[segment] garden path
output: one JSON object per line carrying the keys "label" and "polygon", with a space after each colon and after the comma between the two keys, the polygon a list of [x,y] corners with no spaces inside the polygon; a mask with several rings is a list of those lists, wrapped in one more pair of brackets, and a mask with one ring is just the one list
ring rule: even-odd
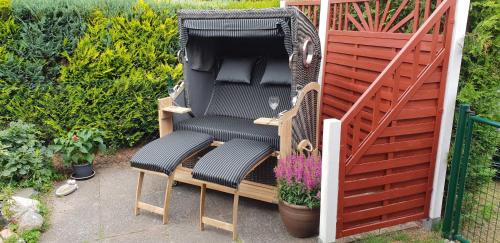
{"label": "garden path", "polygon": [[[134,216],[133,210],[137,173],[126,164],[113,164],[97,170],[96,176],[92,180],[78,182],[79,188],[75,193],[63,198],[49,197],[48,202],[51,208],[50,225],[48,231],[42,234],[41,241],[53,243],[62,242],[231,242],[231,235],[227,232],[210,227],[206,227],[205,231],[199,231],[198,224],[199,188],[184,184],[174,187],[170,212],[170,219],[169,224],[163,226],[161,216],[142,211],[140,216]],[[288,235],[280,218],[277,206],[245,198],[241,198],[240,202],[238,224],[240,242],[317,242],[317,238],[297,239]],[[232,196],[210,190],[207,194],[207,215],[230,222],[231,218]],[[146,176],[143,191],[143,200],[156,205],[161,205],[166,182],[165,178]]]}

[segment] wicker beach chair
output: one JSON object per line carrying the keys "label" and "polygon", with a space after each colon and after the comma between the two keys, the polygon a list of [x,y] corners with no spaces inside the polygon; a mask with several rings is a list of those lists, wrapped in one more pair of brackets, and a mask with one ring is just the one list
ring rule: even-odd
{"label": "wicker beach chair", "polygon": [[[272,170],[277,158],[286,156],[299,147],[309,150],[318,150],[319,88],[317,81],[320,64],[320,42],[314,26],[298,9],[293,8],[254,10],[184,10],[178,12],[180,41],[179,61],[184,64],[184,80],[176,88],[176,94],[159,100],[159,114],[160,138],[143,147],[131,161],[131,166],[139,172],[136,200],[136,213],[143,209],[163,215],[166,224],[172,183],[176,181],[201,186],[200,215],[200,227],[211,225],[234,232],[233,238],[238,237],[236,228],[238,197],[242,196],[277,204],[275,181]],[[205,217],[204,201],[206,187],[234,194],[233,220],[231,224]],[[139,201],[144,173],[168,176],[164,207],[160,208]],[[279,104],[275,112],[270,108],[268,101],[271,96],[279,98]]]}

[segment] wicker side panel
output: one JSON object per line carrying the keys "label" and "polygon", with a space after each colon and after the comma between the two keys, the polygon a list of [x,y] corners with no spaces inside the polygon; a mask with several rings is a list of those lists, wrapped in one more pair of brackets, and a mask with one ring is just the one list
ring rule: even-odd
{"label": "wicker side panel", "polygon": [[[298,95],[294,91],[303,87],[312,82],[317,82],[321,63],[321,47],[319,37],[314,26],[305,14],[301,13],[297,15],[297,21],[296,34],[294,37],[294,54],[291,68],[295,85],[292,89],[292,96]],[[316,148],[318,145],[317,131],[318,127],[318,103],[319,95],[315,92],[308,92],[300,107],[298,114],[292,121],[292,148],[296,148],[297,144],[304,139],[307,139],[311,141]],[[303,58],[304,58],[302,49],[304,44],[307,40],[311,42],[314,55],[312,61],[308,66],[304,65]]]}
{"label": "wicker side panel", "polygon": [[317,135],[318,123],[317,119],[319,110],[317,106],[319,97],[319,93],[312,91],[307,93],[305,98],[301,104],[297,116],[292,119],[292,148],[296,148],[297,146],[302,140],[307,139],[316,147],[318,146],[319,139]]}

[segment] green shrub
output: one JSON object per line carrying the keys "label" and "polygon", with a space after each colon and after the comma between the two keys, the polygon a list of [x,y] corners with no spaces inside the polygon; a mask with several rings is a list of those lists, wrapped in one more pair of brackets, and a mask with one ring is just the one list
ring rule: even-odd
{"label": "green shrub", "polygon": [[12,16],[3,25],[7,24],[11,25],[12,19],[15,20],[15,26],[12,30],[0,33],[0,42],[7,42],[4,48],[9,51],[9,55],[5,56],[0,62],[0,79],[32,87],[36,85],[52,85],[59,75],[60,66],[67,62],[62,55],[63,52],[71,53],[76,46],[80,37],[85,31],[85,19],[76,9],[60,7],[62,8],[51,8],[44,11],[36,11],[31,8],[19,8],[12,12]]}
{"label": "green shrub", "polygon": [[33,125],[22,122],[11,122],[7,129],[0,131],[0,180],[2,184],[11,183],[17,184],[21,186],[29,186],[38,189],[45,189],[51,182],[55,175],[52,168],[51,159],[52,154],[42,143],[38,138],[39,132]]}
{"label": "green shrub", "polygon": [[[144,4],[138,4],[130,16],[118,16],[107,18],[100,11],[96,11],[91,18],[87,32],[80,41],[73,55],[66,55],[69,64],[61,69],[60,83],[63,88],[56,99],[56,103],[60,102],[65,104],[65,108],[53,107],[61,111],[55,111],[54,118],[50,118],[46,123],[60,134],[70,128],[94,127],[105,131],[111,144],[131,146],[141,139],[156,133],[157,127],[157,99],[166,96],[166,80],[168,76],[178,81],[182,74],[182,66],[178,64],[175,56],[178,40],[177,35],[176,18],[163,16]],[[45,105],[50,106],[49,102]]]}
{"label": "green shrub", "polygon": [[0,19],[4,19],[9,17],[10,13],[11,1],[9,0],[0,0]]}
{"label": "green shrub", "polygon": [[65,134],[72,129],[97,128],[106,132],[106,139],[112,147],[131,146],[142,140],[148,140],[157,135],[157,99],[167,95],[165,80],[170,77],[177,81],[182,77],[182,67],[177,64],[175,56],[178,42],[176,11],[181,8],[247,8],[276,7],[280,4],[278,0],[250,1],[197,1],[115,0],[14,0],[12,4],[0,2],[0,8],[5,7],[6,17],[0,19],[0,105],[0,126],[4,126],[10,122],[20,119],[37,125],[42,130],[41,139],[47,141]]}

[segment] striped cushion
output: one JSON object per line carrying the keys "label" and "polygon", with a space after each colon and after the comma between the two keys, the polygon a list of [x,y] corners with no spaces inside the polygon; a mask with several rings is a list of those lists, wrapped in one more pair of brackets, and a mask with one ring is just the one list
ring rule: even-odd
{"label": "striped cushion", "polygon": [[256,119],[262,117],[270,117],[275,115],[269,105],[269,97],[276,96],[280,99],[279,105],[275,113],[290,109],[291,105],[291,86],[287,85],[261,85],[260,82],[265,70],[266,64],[265,60],[260,60],[256,62],[251,78],[251,84],[231,83],[226,83],[217,82],[214,86],[212,97],[206,111],[205,115],[211,115],[226,116],[250,119]]}
{"label": "striped cushion", "polygon": [[186,130],[204,133],[214,136],[215,140],[222,141],[228,141],[237,138],[260,141],[270,144],[275,148],[279,148],[279,139],[277,127],[273,126],[259,125],[253,123],[253,120],[223,116],[204,116],[202,117],[197,117],[185,120],[175,124],[174,130]]}
{"label": "striped cushion", "polygon": [[160,172],[170,175],[173,170],[185,159],[194,153],[210,146],[213,141],[213,137],[206,134],[189,131],[176,131],[161,138],[155,140],[149,143],[139,150],[132,158],[130,162],[132,167],[153,171]]}
{"label": "striped cushion", "polygon": [[193,178],[219,184],[230,187],[237,188],[240,183],[255,164],[272,153],[272,146],[266,143],[250,140],[238,139],[234,139],[227,142],[203,156],[195,165],[192,172]]}
{"label": "striped cushion", "polygon": [[189,36],[214,37],[230,37],[234,38],[243,37],[282,37],[290,34],[289,25],[285,18],[262,18],[258,19],[188,19],[184,20],[182,26],[187,32]]}

